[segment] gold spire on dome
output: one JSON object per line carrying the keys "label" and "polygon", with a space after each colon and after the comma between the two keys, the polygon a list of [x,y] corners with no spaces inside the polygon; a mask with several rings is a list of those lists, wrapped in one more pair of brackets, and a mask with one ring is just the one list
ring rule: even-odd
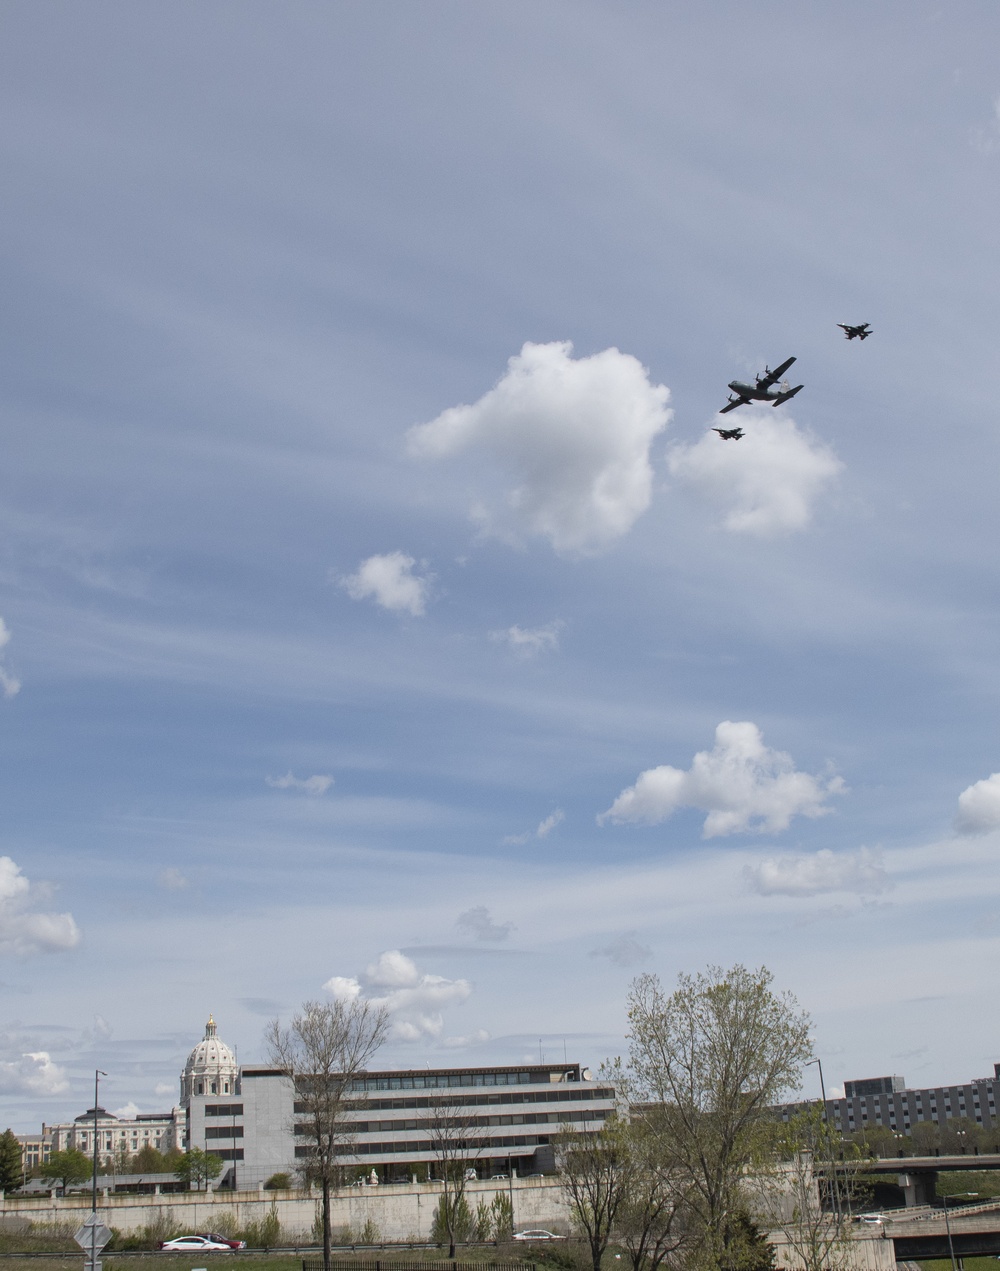
{"label": "gold spire on dome", "polygon": [[206,1025],[205,1039],[214,1038],[217,1034],[217,1026],[211,1013],[210,1013],[208,1021]]}

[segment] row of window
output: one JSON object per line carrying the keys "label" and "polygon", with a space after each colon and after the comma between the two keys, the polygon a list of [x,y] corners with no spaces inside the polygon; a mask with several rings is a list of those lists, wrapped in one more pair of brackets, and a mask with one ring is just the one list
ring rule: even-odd
{"label": "row of window", "polygon": [[[496,1126],[531,1124],[560,1124],[568,1122],[603,1121],[609,1114],[604,1110],[585,1110],[581,1111],[568,1111],[560,1114],[532,1113],[455,1118],[442,1118],[441,1128]],[[356,1122],[352,1124],[352,1129],[358,1133],[396,1132],[428,1130],[428,1119],[422,1118]],[[307,1124],[297,1124],[294,1128],[294,1134],[299,1137],[310,1137],[313,1128]]]}
{"label": "row of window", "polygon": [[[354,1082],[351,1089],[357,1092],[388,1090],[515,1085],[520,1084],[542,1084],[551,1079],[548,1073],[539,1074],[526,1071],[508,1072],[436,1074],[417,1074],[395,1077],[367,1077]],[[562,1077],[563,1073],[557,1072],[556,1077]]]}
{"label": "row of window", "polygon": [[[430,1140],[409,1141],[361,1143],[351,1145],[349,1155],[353,1156],[390,1154],[398,1156],[407,1156],[417,1153],[433,1153],[437,1146]],[[542,1146],[550,1142],[549,1136],[517,1135],[492,1137],[478,1145],[478,1155],[485,1157],[505,1155],[497,1149],[501,1148]],[[312,1153],[312,1149],[306,1145],[294,1147],[296,1159],[308,1158]]]}
{"label": "row of window", "polygon": [[242,1103],[236,1104],[226,1104],[220,1105],[206,1104],[204,1108],[204,1117],[226,1117],[242,1116],[244,1111],[244,1107]]}
{"label": "row of window", "polygon": [[[614,1090],[610,1088],[577,1087],[575,1088],[490,1094],[468,1094],[456,1099],[429,1096],[403,1099],[366,1099],[363,1105],[366,1110],[384,1111],[443,1107],[447,1108],[532,1103],[577,1102],[597,1100],[613,1100]],[[307,1111],[305,1104],[296,1101],[294,1111],[299,1114]]]}
{"label": "row of window", "polygon": [[244,1137],[244,1127],[241,1125],[234,1126],[224,1125],[205,1126],[205,1139],[227,1139],[240,1138]]}

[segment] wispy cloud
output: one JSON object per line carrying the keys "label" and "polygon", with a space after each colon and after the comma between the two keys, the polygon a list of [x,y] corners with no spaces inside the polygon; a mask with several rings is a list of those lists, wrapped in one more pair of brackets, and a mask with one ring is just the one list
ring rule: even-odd
{"label": "wispy cloud", "polygon": [[707,838],[750,830],[783,831],[796,814],[812,818],[828,814],[827,796],[845,791],[841,777],[822,779],[797,771],[789,754],[765,747],[761,732],[753,722],[722,721],[717,727],[714,749],[697,753],[688,771],[665,765],[642,772],[634,785],[624,791],[597,821],[653,825],[668,819],[678,808],[691,807],[707,812],[702,835]]}
{"label": "wispy cloud", "polygon": [[557,808],[547,817],[542,820],[534,830],[515,835],[505,836],[502,841],[504,845],[523,845],[534,839],[544,839],[566,818],[563,811]]}
{"label": "wispy cloud", "polygon": [[491,640],[506,644],[513,652],[522,657],[528,658],[536,656],[544,652],[555,652],[559,645],[559,632],[565,624],[558,620],[538,628],[522,628],[516,625],[503,630],[497,630],[490,633]]}
{"label": "wispy cloud", "polygon": [[892,883],[884,867],[881,854],[862,848],[855,852],[834,852],[826,848],[811,854],[770,857],[744,868],[744,877],[751,889],[761,895],[809,896],[826,893],[845,892],[860,894],[877,894],[891,887]]}
{"label": "wispy cloud", "polygon": [[570,341],[544,344],[525,343],[520,353],[509,359],[507,372],[493,388],[473,404],[451,407],[434,420],[409,431],[410,452],[418,457],[445,458],[473,448],[489,453],[504,474],[505,487],[500,497],[488,498],[474,513],[486,530],[502,537],[537,535],[547,538],[557,552],[574,554],[601,551],[627,532],[650,504],[653,474],[649,458],[650,443],[669,423],[668,388],[652,384],[639,360],[614,348],[574,360]]}
{"label": "wispy cloud", "polygon": [[652,950],[638,940],[637,935],[634,931],[625,933],[609,944],[590,951],[590,957],[603,957],[621,967],[628,967],[648,961],[652,956]]}
{"label": "wispy cloud", "polygon": [[318,797],[324,795],[334,783],[334,778],[326,774],[315,774],[306,778],[298,778],[290,771],[283,776],[275,778],[269,776],[265,778],[266,784],[272,788],[286,790],[297,790],[312,796]]}
{"label": "wispy cloud", "polygon": [[425,613],[433,576],[429,574],[418,575],[413,572],[418,561],[399,550],[380,555],[374,555],[361,562],[356,572],[339,580],[353,600],[371,598],[380,606],[391,611],[405,611],[414,616],[421,616]]}
{"label": "wispy cloud", "polygon": [[[21,690],[21,681],[8,672],[0,662],[0,689],[5,697],[9,698],[14,696]],[[4,620],[0,617],[0,657],[2,657],[5,649],[11,638],[11,634]]]}
{"label": "wispy cloud", "polygon": [[506,940],[515,928],[513,922],[494,923],[490,911],[486,906],[477,906],[463,912],[456,921],[456,925],[469,931],[479,941],[498,942]]}
{"label": "wispy cloud", "polygon": [[164,870],[158,875],[157,882],[160,887],[170,891],[178,891],[186,889],[190,885],[188,879],[177,867],[171,867]]}

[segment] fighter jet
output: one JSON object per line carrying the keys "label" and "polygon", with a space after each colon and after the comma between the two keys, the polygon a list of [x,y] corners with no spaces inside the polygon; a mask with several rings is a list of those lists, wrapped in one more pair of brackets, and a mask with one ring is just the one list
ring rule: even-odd
{"label": "fighter jet", "polygon": [[733,429],[727,429],[713,428],[712,430],[717,432],[723,441],[732,440],[740,440],[744,435],[744,431],[738,427]]}
{"label": "fighter jet", "polygon": [[751,385],[738,381],[731,381],[728,386],[738,396],[729,398],[727,404],[718,412],[722,414],[753,401],[767,402],[775,406],[780,405],[798,393],[804,385],[789,389],[787,383],[782,383],[778,392],[771,392],[773,387],[792,364],[797,360],[792,356],[773,371],[766,367],[764,375],[755,377],[755,384]]}
{"label": "fighter jet", "polygon": [[858,325],[853,325],[840,323],[836,324],[845,332],[846,339],[851,340],[857,337],[863,340],[873,333],[868,322]]}

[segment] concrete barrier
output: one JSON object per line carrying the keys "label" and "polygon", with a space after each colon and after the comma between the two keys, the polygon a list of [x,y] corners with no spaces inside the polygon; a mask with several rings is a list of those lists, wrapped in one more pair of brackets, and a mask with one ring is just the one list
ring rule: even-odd
{"label": "concrete barrier", "polygon": [[[99,1195],[98,1212],[105,1224],[125,1234],[168,1221],[175,1230],[214,1231],[222,1215],[231,1215],[239,1228],[265,1220],[274,1208],[280,1221],[283,1237],[303,1236],[309,1239],[320,1208],[320,1192],[258,1190],[242,1192],[192,1192],[163,1195]],[[357,1235],[370,1222],[386,1241],[429,1240],[442,1189],[441,1182],[342,1188],[332,1194],[332,1229],[349,1229]],[[558,1179],[542,1179],[468,1182],[465,1195],[473,1213],[480,1202],[490,1204],[497,1193],[512,1199],[515,1231],[537,1226],[564,1233],[569,1231],[569,1213],[563,1189]],[[90,1194],[58,1198],[5,1196],[0,1202],[0,1216],[17,1216],[43,1225],[78,1223],[91,1211]]]}

